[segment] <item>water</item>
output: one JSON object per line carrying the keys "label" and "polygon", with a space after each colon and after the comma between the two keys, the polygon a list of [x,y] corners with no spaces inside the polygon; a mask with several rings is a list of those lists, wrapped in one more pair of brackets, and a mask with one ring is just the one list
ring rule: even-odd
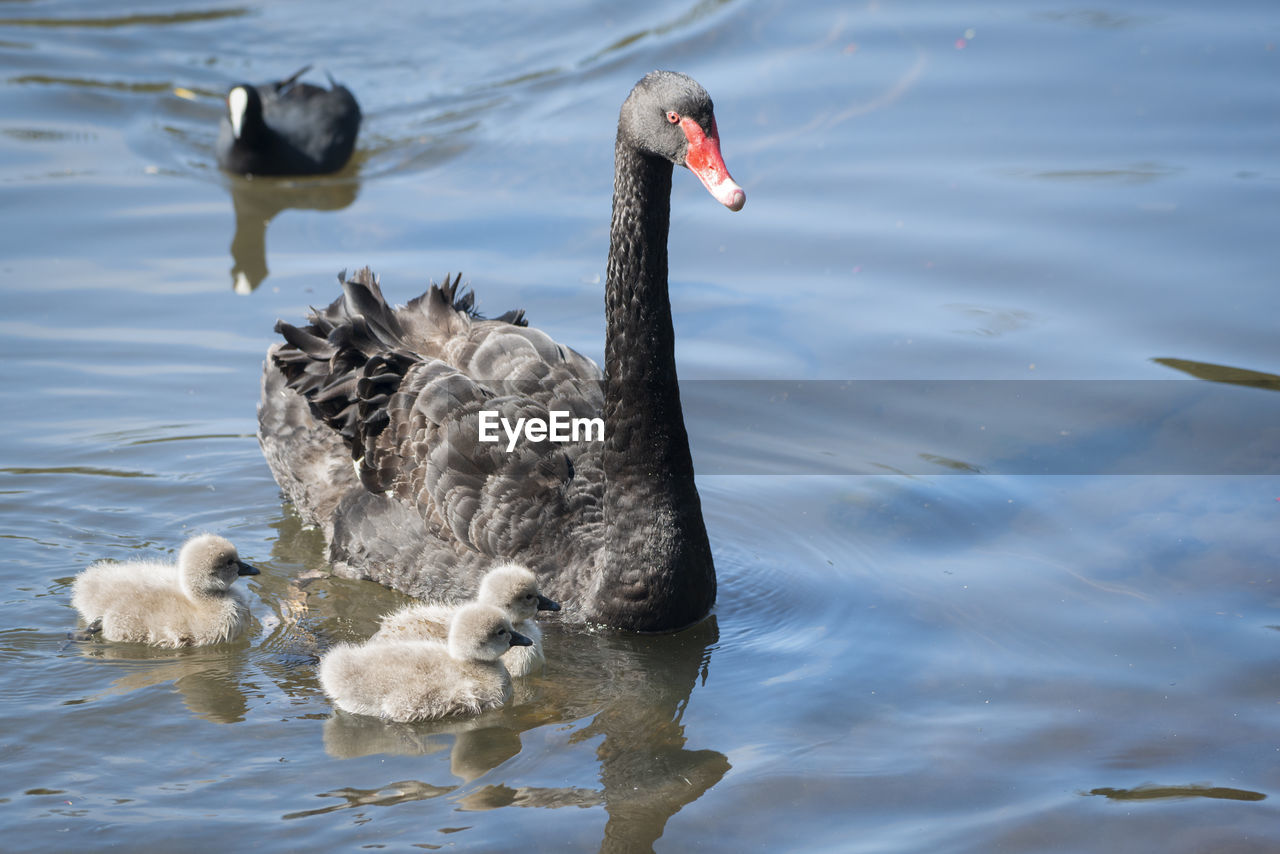
{"label": "water", "polygon": [[[10,2],[0,7],[1,358],[0,487],[4,617],[0,625],[0,825],[12,850],[417,850],[798,851],[913,852],[1274,851],[1280,848],[1280,629],[1275,227],[1280,178],[1280,20],[1271,3],[782,3],[771,0],[637,4],[138,3]],[[399,302],[462,269],[489,313],[520,306],[550,334],[598,360],[614,119],[629,85],[654,66],[689,71],[714,94],[727,163],[750,197],[742,214],[726,213],[687,175],[676,175],[671,260],[680,367],[721,593],[714,617],[690,632],[652,639],[548,625],[549,668],[506,709],[464,724],[397,726],[335,713],[315,682],[315,658],[334,642],[365,637],[402,595],[325,575],[324,544],[283,505],[254,439],[258,376],[273,324],[333,298],[336,271],[370,263]],[[69,580],[91,560],[170,554],[191,530],[222,531],[264,572],[249,582],[256,627],[233,645],[174,652],[111,644],[67,644]],[[367,115],[356,164],[338,177],[286,185],[226,179],[211,164],[221,94],[233,81],[276,79],[316,61],[357,92]]]}

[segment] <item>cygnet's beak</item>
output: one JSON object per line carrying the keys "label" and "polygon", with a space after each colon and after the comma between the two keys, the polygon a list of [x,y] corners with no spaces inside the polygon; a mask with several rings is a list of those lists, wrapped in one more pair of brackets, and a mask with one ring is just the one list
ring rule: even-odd
{"label": "cygnet's beak", "polygon": [[243,561],[237,560],[238,568],[238,576],[244,576],[259,575],[261,570]]}
{"label": "cygnet's beak", "polygon": [[513,630],[510,636],[510,646],[532,646],[533,642],[530,638]]}
{"label": "cygnet's beak", "polygon": [[537,610],[546,611],[553,611],[553,612],[561,610],[560,604],[539,593],[537,601]]}

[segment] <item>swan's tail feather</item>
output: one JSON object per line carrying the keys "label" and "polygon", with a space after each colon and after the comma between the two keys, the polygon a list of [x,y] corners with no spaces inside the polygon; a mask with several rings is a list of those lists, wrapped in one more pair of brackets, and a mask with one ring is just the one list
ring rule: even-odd
{"label": "swan's tail feather", "polygon": [[[389,305],[372,270],[365,266],[351,274],[339,273],[342,294],[324,309],[311,309],[306,327],[277,322],[276,330],[287,342],[273,351],[273,363],[285,377],[287,386],[305,397],[313,414],[343,437],[354,459],[363,460],[362,477],[371,489],[384,488],[388,472],[364,472],[365,467],[376,467],[371,450],[392,419],[393,400],[411,367],[444,356],[441,347],[455,336],[466,334],[472,320],[485,320],[476,310],[473,291],[462,292],[462,274],[451,275],[399,310]],[[504,313],[498,320],[516,325],[525,325],[523,310]]]}
{"label": "swan's tail feather", "polygon": [[343,297],[334,303],[340,306],[348,325],[345,330],[349,332],[348,343],[368,356],[386,350],[404,346],[405,331],[392,307],[386,302],[377,279],[369,268],[365,267],[342,283]]}
{"label": "swan's tail feather", "polygon": [[300,329],[283,321],[277,321],[275,331],[297,350],[314,360],[328,360],[336,353],[336,348],[323,337],[317,336],[306,330]]}
{"label": "swan's tail feather", "polygon": [[451,306],[454,310],[474,318],[478,317],[474,305],[474,291],[469,290],[459,294],[458,292],[461,282],[461,273],[458,273],[451,282],[448,275],[446,275],[444,284],[440,286],[441,293],[445,303]]}
{"label": "swan's tail feather", "polygon": [[433,284],[427,293],[410,301],[407,308],[423,310],[430,316],[434,316],[438,313],[448,311],[456,312],[476,321],[493,320],[517,326],[528,326],[523,309],[510,310],[494,318],[487,318],[476,308],[474,291],[470,290],[460,293],[461,281],[461,272],[453,276],[445,275],[443,283],[439,285]]}
{"label": "swan's tail feather", "polygon": [[341,435],[355,459],[363,455],[362,424],[357,387],[364,368],[370,359],[391,350],[399,350],[401,364],[417,361],[403,350],[403,328],[382,295],[377,279],[369,268],[362,268],[349,277],[344,270],[338,277],[344,293],[323,310],[312,309],[308,316],[309,325],[299,328],[280,321],[275,328],[287,343],[273,351],[274,363],[284,376],[289,387],[305,397],[313,414]]}

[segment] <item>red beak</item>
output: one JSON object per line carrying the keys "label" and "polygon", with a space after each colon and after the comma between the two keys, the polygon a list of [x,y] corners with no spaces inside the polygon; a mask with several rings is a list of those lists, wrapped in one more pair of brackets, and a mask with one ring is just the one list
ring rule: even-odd
{"label": "red beak", "polygon": [[699,124],[687,115],[679,121],[688,141],[686,164],[698,177],[713,197],[733,211],[741,210],[745,203],[745,192],[730,176],[720,152],[717,129],[713,118],[710,134],[705,134]]}

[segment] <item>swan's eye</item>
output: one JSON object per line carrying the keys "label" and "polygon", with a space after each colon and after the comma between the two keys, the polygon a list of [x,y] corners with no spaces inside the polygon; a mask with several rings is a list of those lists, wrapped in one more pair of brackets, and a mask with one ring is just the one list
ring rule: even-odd
{"label": "swan's eye", "polygon": [[673,110],[666,112],[666,117],[669,123],[675,124],[680,122],[681,118],[680,114]]}
{"label": "swan's eye", "polygon": [[530,593],[525,596],[526,601],[533,601],[535,597],[534,594]]}

